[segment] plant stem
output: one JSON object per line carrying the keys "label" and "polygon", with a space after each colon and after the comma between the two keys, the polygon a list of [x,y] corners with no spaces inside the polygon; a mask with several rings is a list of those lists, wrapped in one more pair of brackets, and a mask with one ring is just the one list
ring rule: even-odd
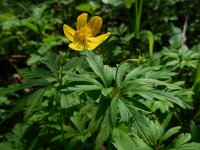
{"label": "plant stem", "polygon": [[64,132],[63,125],[65,121],[64,116],[63,118],[64,114],[63,111],[64,111],[61,107],[60,105],[60,121],[61,129],[63,144],[64,150],[66,150],[66,145],[65,141]]}
{"label": "plant stem", "polygon": [[140,28],[141,17],[142,13],[143,0],[139,0],[139,7],[138,4],[138,0],[135,0],[135,32],[136,40],[139,36]]}
{"label": "plant stem", "polygon": [[[66,146],[64,132],[63,126],[65,121],[64,115],[65,113],[65,109],[62,109],[61,104],[60,106],[60,102],[59,104],[60,108],[59,106],[60,112],[60,124],[62,137],[64,150],[66,150]],[[65,61],[65,59],[67,55],[67,53],[65,53],[62,60],[61,65],[60,72],[60,76],[59,85],[62,86],[63,82],[63,76],[62,72],[64,67]],[[61,99],[61,95],[60,93],[59,100]]]}

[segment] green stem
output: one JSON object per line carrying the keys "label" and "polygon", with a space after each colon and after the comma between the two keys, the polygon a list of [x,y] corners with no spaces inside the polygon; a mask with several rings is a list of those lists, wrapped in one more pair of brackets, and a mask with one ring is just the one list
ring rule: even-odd
{"label": "green stem", "polygon": [[[59,106],[60,112],[60,124],[62,137],[64,150],[66,150],[66,145],[65,141],[64,130],[63,126],[65,122],[65,117],[64,119],[65,111],[65,110],[61,108],[60,102],[59,104],[60,108]],[[61,64],[60,73],[59,86],[62,86],[63,84],[63,77],[64,77],[62,73],[64,67],[65,61],[65,59],[67,55],[67,53],[65,53],[65,55],[63,57]],[[62,99],[61,98],[61,94],[59,94],[60,96],[59,95],[58,100]]]}
{"label": "green stem", "polygon": [[138,0],[135,0],[135,35],[137,39],[138,36]]}
{"label": "green stem", "polygon": [[141,16],[142,14],[143,0],[140,0],[139,3],[139,7],[138,4],[138,0],[135,0],[135,34],[136,38],[138,38],[140,30]]}
{"label": "green stem", "polygon": [[60,119],[61,131],[63,143],[64,150],[66,150],[66,146],[64,132],[63,125],[65,121],[64,116],[63,110],[64,111],[61,107],[60,105]]}

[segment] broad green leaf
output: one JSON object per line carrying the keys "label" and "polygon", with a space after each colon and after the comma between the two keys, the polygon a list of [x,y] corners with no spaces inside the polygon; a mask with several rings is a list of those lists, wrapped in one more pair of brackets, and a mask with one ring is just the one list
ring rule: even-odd
{"label": "broad green leaf", "polygon": [[144,68],[141,66],[138,67],[129,72],[126,76],[124,80],[124,82],[126,82],[132,79],[134,79],[138,78],[139,75],[143,75],[147,72],[151,70],[151,68],[147,67]]}
{"label": "broad green leaf", "polygon": [[70,119],[73,123],[80,133],[82,133],[84,131],[84,127],[86,122],[86,118],[87,120],[86,116],[83,116],[82,118],[81,114],[77,113],[79,112],[74,112],[73,116],[71,117],[70,118]]}
{"label": "broad green leaf", "polygon": [[120,121],[121,121],[124,122],[122,121],[128,122],[130,117],[131,117],[131,114],[125,103],[120,99],[117,100],[117,101],[119,109],[120,117],[121,115]]}
{"label": "broad green leaf", "polygon": [[73,150],[74,148],[74,147],[79,140],[80,142],[80,138],[82,137],[78,136],[76,136],[72,138],[69,143],[66,144],[68,144],[66,149],[69,150]]}
{"label": "broad green leaf", "polygon": [[79,96],[77,94],[71,93],[69,94],[61,94],[60,104],[62,109],[67,108],[73,107],[74,106],[80,104]]}
{"label": "broad green leaf", "polygon": [[[21,97],[16,103],[14,107],[10,112],[6,118],[2,121],[0,123],[1,124],[9,118],[11,117],[18,112],[24,108],[28,105],[30,105],[26,108],[29,109],[30,106],[30,110],[28,110],[27,111],[25,115],[27,117],[32,113],[34,108],[37,104],[38,100],[39,99],[41,98],[43,93],[44,93],[45,89],[40,89],[34,92]],[[31,103],[33,103],[32,107],[31,104]]]}
{"label": "broad green leaf", "polygon": [[192,136],[192,141],[199,142],[200,142],[200,138],[199,133],[200,135],[200,129],[196,124],[194,121],[191,121],[190,127],[190,131]]}
{"label": "broad green leaf", "polygon": [[63,71],[67,71],[78,66],[79,65],[81,65],[84,61],[84,57],[74,57],[72,58],[67,62],[63,68]]}
{"label": "broad green leaf", "polygon": [[134,142],[128,134],[129,133],[127,133],[122,130],[118,128],[114,128],[112,135],[112,141],[113,139],[112,144],[119,150],[137,150],[138,148],[135,144]]}
{"label": "broad green leaf", "polygon": [[78,75],[80,76],[74,75],[70,75],[73,77],[69,77],[69,79],[67,80],[72,81],[79,81],[77,82],[82,81],[87,82],[97,86],[102,86],[103,89],[103,85],[100,84],[102,83],[100,83],[95,79],[94,79],[89,76],[87,77],[88,76],[84,76]]}
{"label": "broad green leaf", "polygon": [[44,87],[46,86],[50,86],[50,84],[47,80],[43,79],[36,79],[32,80],[26,80],[24,83],[18,84],[9,85],[8,87],[4,88],[0,88],[0,95],[3,95],[10,94],[16,91],[23,89],[32,87],[36,86],[40,86]]}
{"label": "broad green leaf", "polygon": [[154,41],[154,36],[152,32],[147,30],[144,31],[147,33],[149,44],[149,57],[152,58],[153,57],[153,53]]}
{"label": "broad green leaf", "polygon": [[191,139],[191,135],[192,134],[188,133],[183,134],[185,133],[181,133],[178,137],[173,140],[172,143],[171,142],[169,146],[173,148],[178,147],[184,144],[190,140]]}
{"label": "broad green leaf", "polygon": [[130,69],[130,65],[127,63],[122,63],[124,64],[119,64],[118,68],[117,66],[116,75],[115,74],[116,78],[116,80],[115,78],[117,86],[120,87],[120,85],[124,76],[129,69]]}
{"label": "broad green leaf", "polygon": [[111,83],[114,78],[115,73],[115,69],[108,66],[109,65],[104,65],[104,70],[107,83],[107,86],[110,87],[111,85]]}
{"label": "broad green leaf", "polygon": [[139,101],[134,99],[132,99],[128,97],[124,97],[122,98],[121,98],[124,103],[130,108],[132,107],[138,109],[138,110],[150,113],[151,112],[149,108],[145,105]]}
{"label": "broad green leaf", "polygon": [[86,4],[81,4],[76,6],[75,9],[79,10],[80,11],[88,12],[92,13],[92,6],[88,3],[84,3]]}
{"label": "broad green leaf", "polygon": [[118,99],[113,98],[115,99],[112,99],[110,104],[109,111],[109,119],[111,122],[114,127],[117,119],[118,112],[118,108],[117,103],[118,105],[117,100]]}
{"label": "broad green leaf", "polygon": [[148,123],[142,114],[137,111],[138,110],[133,109],[133,107],[128,107],[131,114],[131,118],[130,122],[132,123],[131,125],[131,129],[133,133],[136,133],[139,137],[143,139],[145,143],[150,143],[148,142],[152,140],[150,138],[149,135],[149,131],[148,126],[147,128]]}
{"label": "broad green leaf", "polygon": [[170,122],[172,116],[172,112],[171,114],[170,112],[164,120],[162,124],[163,129],[166,129],[168,125]]}
{"label": "broad green leaf", "polygon": [[187,143],[182,145],[178,147],[173,149],[168,149],[171,150],[199,150],[200,148],[200,143],[197,143],[193,142],[191,143]]}
{"label": "broad green leaf", "polygon": [[107,86],[107,80],[106,80],[104,68],[102,60],[98,57],[94,55],[94,53],[88,50],[83,51],[85,52],[87,56],[87,60],[90,66],[96,74],[97,74],[104,84],[104,86]]}
{"label": "broad green leaf", "polygon": [[100,90],[102,89],[102,86],[92,85],[77,85],[74,87],[68,87],[68,90],[71,91],[87,91]]}
{"label": "broad green leaf", "polygon": [[0,142],[0,149],[3,150],[15,150],[17,149],[13,148],[12,144],[13,146],[12,142]]}
{"label": "broad green leaf", "polygon": [[100,126],[100,130],[95,140],[95,147],[96,149],[100,149],[100,148],[105,141],[106,141],[110,134],[110,122],[109,124],[110,119],[109,121],[108,111],[106,111],[106,114],[105,114]]}
{"label": "broad green leaf", "polygon": [[39,104],[40,104],[43,99],[43,95],[45,91],[45,89],[40,89],[36,91],[31,95],[32,96],[28,98],[28,102],[27,103],[28,107],[26,109],[24,117],[24,120],[26,120],[31,116],[34,111],[34,109],[36,109]]}
{"label": "broad green leaf", "polygon": [[162,127],[158,121],[156,119],[155,121],[151,120],[149,122],[149,136],[151,140],[150,142],[149,140],[149,144],[154,143],[154,144],[158,142],[157,141],[162,137],[164,131]]}
{"label": "broad green leaf", "polygon": [[181,127],[182,126],[179,126],[171,128],[161,137],[160,142],[161,143],[166,140],[168,139],[173,135],[180,131]]}

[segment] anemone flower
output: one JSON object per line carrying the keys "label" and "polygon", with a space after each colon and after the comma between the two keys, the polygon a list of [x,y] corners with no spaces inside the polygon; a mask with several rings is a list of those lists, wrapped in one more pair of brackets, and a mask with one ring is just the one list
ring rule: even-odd
{"label": "anemone flower", "polygon": [[91,18],[89,22],[87,22],[87,13],[83,13],[77,17],[77,22],[76,26],[77,30],[76,31],[72,28],[69,26],[65,24],[63,26],[64,33],[68,40],[72,42],[72,43],[69,44],[69,47],[74,50],[78,50],[79,51],[84,49],[93,50],[110,36],[110,32],[105,33],[107,34],[101,34],[103,35],[96,36],[100,31],[100,29],[102,25],[102,18],[98,16],[95,16]]}

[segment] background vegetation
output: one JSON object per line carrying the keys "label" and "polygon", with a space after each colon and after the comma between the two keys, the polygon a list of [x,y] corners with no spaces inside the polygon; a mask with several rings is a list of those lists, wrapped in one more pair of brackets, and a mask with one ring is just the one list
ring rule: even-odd
{"label": "background vegetation", "polygon": [[[199,0],[50,0],[46,1],[34,0],[25,0],[15,1],[1,0],[0,5],[0,64],[1,68],[0,81],[0,150],[67,149],[78,149],[83,150],[88,149],[149,150],[200,150],[200,41],[200,19]],[[74,51],[68,48],[69,41],[63,34],[63,24],[67,24],[75,28],[77,16],[86,11],[90,17],[97,15],[103,17],[102,33],[111,32],[110,37],[102,44],[93,51]]]}

